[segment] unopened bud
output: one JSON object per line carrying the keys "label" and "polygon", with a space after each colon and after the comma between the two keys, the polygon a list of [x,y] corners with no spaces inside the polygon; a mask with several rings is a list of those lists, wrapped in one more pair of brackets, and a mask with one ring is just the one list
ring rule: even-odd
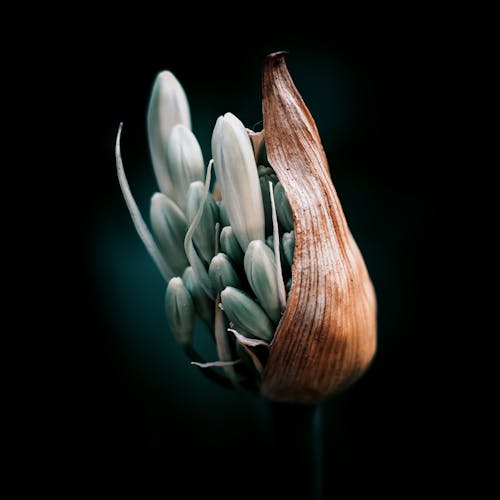
{"label": "unopened bud", "polygon": [[[193,240],[199,253],[205,262],[209,263],[213,257],[215,252],[215,227],[218,217],[218,208],[210,193],[205,201],[204,209],[199,223],[193,235]],[[204,186],[201,181],[191,182],[187,196],[187,215],[189,224],[191,224],[199,208],[203,198]]]}
{"label": "unopened bud", "polygon": [[184,212],[186,211],[187,193],[191,183],[195,181],[204,181],[204,163],[201,149],[197,140],[193,133],[185,126],[180,124],[173,127],[167,142],[166,151],[167,166],[172,184],[174,188],[171,192],[171,197]]}
{"label": "unopened bud", "polygon": [[261,190],[251,141],[241,121],[229,112],[217,119],[212,138],[212,152],[217,179],[228,218],[241,247],[245,250],[250,242],[255,239],[265,239],[265,221]]}
{"label": "unopened bud", "polygon": [[291,231],[294,227],[293,222],[293,218],[291,208],[285,192],[284,188],[281,183],[277,183],[274,190],[274,194],[276,206],[276,210],[279,221],[285,230],[286,231]]}
{"label": "unopened bud", "polygon": [[234,269],[228,256],[223,253],[219,253],[210,261],[209,272],[209,276],[213,288],[216,293],[220,292],[228,286],[236,287],[236,288],[240,286],[240,281],[236,272]]}
{"label": "unopened bud", "polygon": [[243,262],[244,254],[237,240],[233,230],[231,226],[227,226],[222,229],[220,236],[220,245],[223,252],[228,255],[232,262],[236,264],[240,264]]}
{"label": "unopened bud", "polygon": [[276,270],[275,256],[271,249],[262,241],[258,240],[254,240],[249,245],[244,258],[244,263],[245,273],[249,283],[259,302],[272,320],[277,324],[281,317],[281,307],[278,289]]}
{"label": "unopened bud", "polygon": [[189,264],[184,251],[183,245],[184,237],[187,231],[187,222],[185,216],[175,203],[162,193],[155,193],[151,199],[150,216],[153,231],[156,236],[161,250],[168,264],[177,275],[181,275],[183,271]]}
{"label": "unopened bud", "polygon": [[183,282],[182,278],[176,277],[170,280],[167,287],[165,299],[165,303],[167,315],[167,319],[171,330],[177,341],[183,345],[191,343],[193,337],[194,321],[194,305],[190,294]]}
{"label": "unopened bud", "polygon": [[173,127],[179,123],[191,130],[191,122],[188,101],[182,86],[170,71],[162,71],[157,76],[154,82],[150,98],[147,116],[147,124],[150,152],[155,173],[160,190],[167,195],[171,195],[174,188],[168,172],[166,161],[166,147],[168,138]]}
{"label": "unopened bud", "polygon": [[214,318],[214,303],[208,296],[203,289],[195,274],[194,269],[190,266],[185,269],[182,279],[192,298],[196,311],[203,321],[208,325],[213,326]]}
{"label": "unopened bud", "polygon": [[230,222],[224,205],[224,202],[222,200],[217,202],[217,203],[219,210],[219,214],[221,221],[223,227],[230,226]]}
{"label": "unopened bud", "polygon": [[252,300],[247,294],[240,290],[232,287],[226,287],[221,294],[221,300],[224,312],[233,323],[241,334],[250,335],[268,341],[272,340],[274,333],[274,327],[263,309]]}

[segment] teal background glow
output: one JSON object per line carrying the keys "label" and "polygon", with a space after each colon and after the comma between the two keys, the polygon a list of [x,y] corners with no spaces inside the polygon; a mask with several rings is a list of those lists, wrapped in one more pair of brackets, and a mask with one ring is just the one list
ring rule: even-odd
{"label": "teal background glow", "polygon": [[[95,43],[74,48],[70,73],[58,82],[62,90],[68,79],[79,83],[72,97],[80,123],[77,163],[84,177],[73,184],[80,201],[75,209],[82,222],[77,231],[78,272],[74,282],[78,297],[72,321],[80,328],[69,333],[61,355],[73,376],[61,377],[61,399],[64,410],[60,425],[71,439],[61,456],[68,461],[61,476],[71,492],[142,498],[175,498],[174,490],[188,498],[221,492],[221,497],[262,498],[289,493],[290,478],[274,476],[276,455],[266,402],[252,395],[226,391],[207,381],[188,361],[168,331],[163,305],[164,283],[135,232],[117,183],[114,164],[114,141],[119,122],[123,120],[122,153],[130,185],[143,214],[147,217],[149,199],[156,187],[147,147],[145,112],[152,83],[157,71],[170,68],[183,84],[191,106],[193,129],[208,160],[211,133],[218,115],[232,111],[250,128],[261,121],[261,64],[266,53],[288,49],[287,65],[297,86],[316,121],[330,165],[332,177],[353,234],[363,254],[377,293],[379,345],[375,360],[366,375],[349,390],[325,403],[325,498],[354,498],[362,494],[401,494],[394,477],[403,485],[419,484],[421,473],[412,456],[425,440],[418,423],[422,410],[422,396],[432,384],[420,357],[422,331],[431,336],[432,300],[424,274],[433,266],[427,252],[440,220],[435,220],[443,174],[425,162],[415,140],[418,127],[409,120],[419,106],[414,70],[396,39],[384,36],[376,26],[341,35],[296,21],[280,31],[263,28],[257,36],[254,29],[208,30],[206,38],[190,47],[166,32],[150,30],[148,37],[139,40],[135,31],[127,27],[107,38],[107,29],[95,34]],[[337,29],[340,19],[331,23]]]}

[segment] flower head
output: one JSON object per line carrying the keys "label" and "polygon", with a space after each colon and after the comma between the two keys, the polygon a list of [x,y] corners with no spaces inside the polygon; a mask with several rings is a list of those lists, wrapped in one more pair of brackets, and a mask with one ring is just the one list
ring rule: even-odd
{"label": "flower head", "polygon": [[[212,156],[205,178],[201,149],[190,129],[189,110],[184,92],[171,72],[160,73],[153,87],[148,116],[151,157],[161,191],[153,196],[151,206],[152,235],[138,212],[123,171],[118,136],[117,143],[117,162],[120,184],[140,235],[167,282],[166,307],[170,329],[191,359],[212,379],[226,386],[256,390],[269,399],[288,402],[315,403],[347,387],[365,371],[376,350],[376,304],[374,290],[360,252],[350,232],[330,176],[327,161],[315,123],[293,83],[285,64],[283,53],[275,53],[266,58],[263,74],[263,108],[264,130],[258,133],[250,133],[236,116],[228,112],[217,119],[212,137]],[[219,360],[205,362],[193,347],[195,313],[201,317],[213,335]],[[210,192],[212,163],[217,177],[216,189]]]}

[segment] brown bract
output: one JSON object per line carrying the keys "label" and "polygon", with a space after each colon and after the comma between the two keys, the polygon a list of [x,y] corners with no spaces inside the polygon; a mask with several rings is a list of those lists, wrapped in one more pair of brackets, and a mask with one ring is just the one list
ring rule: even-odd
{"label": "brown bract", "polygon": [[261,388],[263,396],[276,401],[303,403],[316,403],[343,389],[360,377],[374,356],[376,345],[376,302],[374,290],[361,254],[351,234],[329,174],[328,164],[315,123],[288,73],[283,52],[268,55],[263,68],[263,107],[264,133],[268,159],[285,189],[293,214],[296,243],[292,271],[292,285],[285,310],[271,346]]}

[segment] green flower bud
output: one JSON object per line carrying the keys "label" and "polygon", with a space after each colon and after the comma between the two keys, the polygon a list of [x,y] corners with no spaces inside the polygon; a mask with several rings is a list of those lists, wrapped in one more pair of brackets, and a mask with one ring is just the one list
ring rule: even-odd
{"label": "green flower bud", "polygon": [[294,229],[292,212],[284,189],[281,183],[277,183],[275,187],[274,192],[275,201],[276,205],[276,210],[279,221],[286,231],[290,231]]}
{"label": "green flower bud", "polygon": [[272,320],[277,324],[281,317],[281,306],[279,296],[276,271],[275,257],[273,251],[262,241],[258,240],[254,240],[249,245],[244,258],[244,267],[246,276],[251,287],[261,305]]}
{"label": "green flower bud", "polygon": [[212,136],[212,152],[217,180],[230,224],[241,246],[245,251],[250,241],[257,239],[263,240],[265,236],[265,221],[261,190],[251,141],[241,121],[229,112],[218,118]]}
{"label": "green flower bud", "polygon": [[[210,193],[205,202],[205,206],[199,223],[193,235],[193,240],[199,253],[205,262],[209,263],[215,254],[215,225],[218,219],[218,207]],[[187,196],[187,208],[186,210],[189,224],[191,224],[197,212],[203,197],[204,186],[201,181],[197,181],[190,184]]]}
{"label": "green flower bud", "polygon": [[182,86],[170,71],[162,71],[157,75],[152,89],[147,116],[147,126],[150,152],[156,178],[161,192],[169,196],[173,194],[174,187],[167,168],[166,155],[166,145],[172,128],[179,123],[191,130],[191,122],[188,101]]}
{"label": "green flower bud", "polygon": [[295,234],[293,230],[283,234],[282,238],[282,242],[283,252],[285,256],[286,260],[290,266],[292,265],[295,245]]}
{"label": "green flower bud", "polygon": [[195,181],[204,181],[204,163],[201,149],[197,140],[193,133],[185,126],[180,124],[173,127],[167,142],[166,151],[167,166],[172,184],[174,188],[171,193],[171,197],[184,212],[186,212],[187,193],[191,183]]}
{"label": "green flower bud", "polygon": [[195,274],[194,269],[190,266],[185,269],[185,270],[182,276],[183,281],[192,298],[196,311],[205,323],[211,327],[213,327],[214,319],[214,303],[208,296],[203,289]]}
{"label": "green flower bud", "polygon": [[224,227],[230,226],[230,224],[224,204],[222,200],[218,202],[217,203],[219,210],[219,214],[222,225]]}
{"label": "green flower bud", "polygon": [[225,313],[231,322],[235,324],[240,333],[256,337],[268,341],[272,340],[274,333],[274,327],[263,309],[252,300],[247,294],[240,290],[232,287],[226,287],[221,294],[221,302]]}
{"label": "green flower bud", "polygon": [[190,294],[183,282],[182,278],[176,277],[170,280],[167,287],[165,298],[165,303],[168,323],[172,332],[179,343],[183,345],[192,343],[194,324],[194,305]]}
{"label": "green flower bud", "polygon": [[231,226],[227,226],[222,229],[220,236],[220,245],[223,252],[230,258],[232,262],[236,264],[240,264],[243,262],[244,254],[237,240],[233,230]]}
{"label": "green flower bud", "polygon": [[221,292],[226,286],[239,287],[240,285],[240,281],[236,272],[234,269],[228,256],[223,253],[219,253],[210,261],[209,272],[209,276],[213,288],[216,293]]}
{"label": "green flower bud", "polygon": [[189,264],[184,251],[183,244],[184,238],[187,231],[187,222],[185,216],[175,203],[162,193],[155,193],[151,200],[150,213],[150,217],[153,230],[165,259],[174,272],[180,276],[184,270]]}

